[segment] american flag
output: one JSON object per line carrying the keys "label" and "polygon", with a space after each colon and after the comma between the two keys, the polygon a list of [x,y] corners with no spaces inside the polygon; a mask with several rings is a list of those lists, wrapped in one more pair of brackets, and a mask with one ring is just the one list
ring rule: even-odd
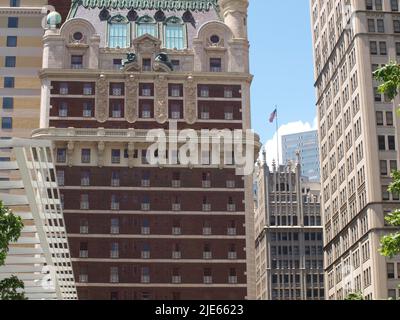
{"label": "american flag", "polygon": [[277,115],[277,109],[275,109],[271,114],[269,120],[270,123],[273,123]]}

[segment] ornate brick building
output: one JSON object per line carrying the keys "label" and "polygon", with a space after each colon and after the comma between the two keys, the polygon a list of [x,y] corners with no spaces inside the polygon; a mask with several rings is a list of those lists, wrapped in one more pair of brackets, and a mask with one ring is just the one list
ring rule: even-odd
{"label": "ornate brick building", "polygon": [[171,123],[179,129],[250,129],[250,98],[249,49],[246,26],[248,0],[240,0],[87,1],[73,1],[68,18],[60,27],[54,14],[49,21],[53,26],[46,31],[44,39],[40,128],[33,133],[33,137],[53,140],[57,159],[57,177],[60,187],[79,299],[255,299],[254,230],[252,200],[252,176],[236,176],[234,162],[221,165],[210,165],[210,152],[199,154],[200,163],[184,165],[178,163],[178,154],[169,146],[165,153],[169,164],[150,165],[148,159],[146,135],[150,129],[164,129],[168,139],[178,140],[177,131],[170,128]]}

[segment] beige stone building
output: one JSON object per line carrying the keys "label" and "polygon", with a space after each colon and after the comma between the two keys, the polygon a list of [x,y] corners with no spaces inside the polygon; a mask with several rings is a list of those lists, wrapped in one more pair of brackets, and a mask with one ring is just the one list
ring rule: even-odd
{"label": "beige stone building", "polygon": [[325,298],[324,291],[323,245],[320,207],[320,184],[316,182],[310,182],[308,178],[301,176],[301,168],[300,164],[289,163],[285,165],[277,166],[273,163],[272,171],[266,163],[264,152],[264,161],[258,165],[254,178],[256,191],[255,198],[256,272],[256,292],[258,300],[321,300]]}
{"label": "beige stone building", "polygon": [[311,0],[310,4],[312,25],[315,68],[315,81],[319,127],[322,185],[322,205],[325,245],[325,272],[327,288],[326,295],[328,299],[343,299],[351,292],[361,292],[366,299],[399,298],[400,259],[386,259],[378,253],[381,235],[394,230],[384,224],[384,216],[393,209],[400,206],[398,195],[389,194],[386,190],[391,181],[390,171],[398,168],[399,158],[399,129],[400,121],[395,112],[393,104],[375,90],[378,85],[372,78],[372,73],[378,66],[400,57],[400,30],[399,5],[398,1],[381,0],[321,1]]}
{"label": "beige stone building", "polygon": [[42,64],[42,39],[44,32],[42,21],[50,8],[46,8],[47,0],[20,0],[16,1],[0,0],[0,93],[1,99],[0,122],[0,137],[30,137],[31,131],[39,126],[40,106],[40,92],[41,84],[38,74]]}

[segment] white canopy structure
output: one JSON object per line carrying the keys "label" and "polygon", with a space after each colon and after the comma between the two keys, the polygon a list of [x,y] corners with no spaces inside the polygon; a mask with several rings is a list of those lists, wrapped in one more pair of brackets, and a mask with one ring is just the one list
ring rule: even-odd
{"label": "white canopy structure", "polygon": [[0,280],[14,275],[25,282],[25,294],[28,299],[39,300],[47,299],[70,300],[77,300],[77,295],[62,209],[56,176],[51,145],[49,141],[12,138],[8,140],[0,140],[0,201],[23,219],[24,225],[21,236],[17,243],[10,244],[10,250],[4,266],[0,267]]}

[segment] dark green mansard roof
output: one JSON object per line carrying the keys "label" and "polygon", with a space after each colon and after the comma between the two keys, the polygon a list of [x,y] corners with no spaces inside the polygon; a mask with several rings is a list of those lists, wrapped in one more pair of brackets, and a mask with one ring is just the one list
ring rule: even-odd
{"label": "dark green mansard roof", "polygon": [[175,11],[184,11],[188,10],[193,11],[207,11],[218,8],[218,0],[72,0],[72,5],[71,10],[76,10],[79,5],[89,9],[99,8],[114,9],[128,9],[143,10],[147,9],[152,10]]}

